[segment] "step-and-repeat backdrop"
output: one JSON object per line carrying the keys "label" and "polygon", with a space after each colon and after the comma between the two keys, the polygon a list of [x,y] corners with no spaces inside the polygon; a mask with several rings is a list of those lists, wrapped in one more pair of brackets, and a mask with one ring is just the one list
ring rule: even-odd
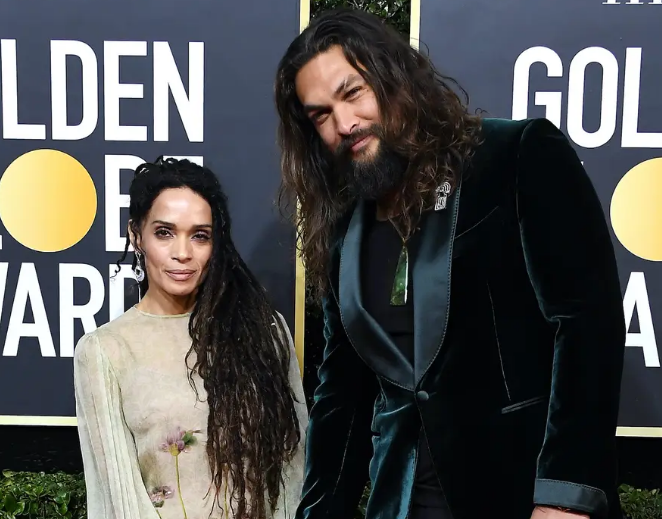
{"label": "step-and-repeat backdrop", "polygon": [[[662,436],[662,373],[658,343],[662,338],[662,211],[662,98],[659,91],[662,80],[662,54],[659,28],[662,17],[662,0],[557,0],[553,2],[535,2],[519,0],[414,0],[412,43],[429,52],[441,73],[454,77],[469,92],[472,109],[485,109],[488,116],[511,118],[546,117],[567,134],[595,185],[611,226],[620,268],[624,309],[628,325],[619,435]],[[563,207],[563,185],[558,186],[559,210]]]}
{"label": "step-and-repeat backdrop", "polygon": [[279,180],[273,85],[278,60],[300,29],[299,0],[219,0],[86,2],[82,0],[32,1],[6,0],[0,10],[0,423],[74,424],[73,363],[74,346],[81,336],[120,314],[138,299],[128,264],[115,278],[116,263],[124,249],[129,186],[135,166],[161,155],[189,158],[216,171],[228,196],[233,220],[233,235],[239,251],[268,290],[278,310],[284,314],[294,334],[294,233],[274,209],[274,198]]}

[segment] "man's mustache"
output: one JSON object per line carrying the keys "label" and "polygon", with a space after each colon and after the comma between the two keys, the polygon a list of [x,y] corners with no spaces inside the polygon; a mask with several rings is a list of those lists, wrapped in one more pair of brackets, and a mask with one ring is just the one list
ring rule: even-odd
{"label": "man's mustache", "polygon": [[335,156],[344,156],[350,153],[351,147],[364,138],[369,136],[373,136],[380,138],[381,133],[377,127],[373,126],[371,127],[357,130],[347,136],[344,136],[341,141],[335,152]]}

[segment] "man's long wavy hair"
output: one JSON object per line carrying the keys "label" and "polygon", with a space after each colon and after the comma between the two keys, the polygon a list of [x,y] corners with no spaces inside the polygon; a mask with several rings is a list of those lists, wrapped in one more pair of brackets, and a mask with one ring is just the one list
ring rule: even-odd
{"label": "man's long wavy hair", "polygon": [[[279,65],[275,86],[275,100],[280,120],[278,140],[281,151],[282,180],[279,192],[279,202],[282,208],[295,222],[310,296],[318,302],[327,292],[329,252],[339,222],[355,201],[341,179],[332,175],[329,155],[313,123],[309,120],[297,95],[295,83],[298,72],[313,58],[335,46],[339,46],[348,62],[359,72],[375,94],[380,112],[382,139],[393,149],[408,160],[406,181],[393,201],[393,211],[398,217],[398,224],[408,235],[415,226],[422,212],[434,205],[436,188],[447,180],[453,188],[480,140],[480,116],[467,113],[468,95],[454,80],[439,73],[428,58],[410,46],[402,36],[375,16],[359,10],[337,9],[323,14],[317,18],[293,41]],[[293,209],[296,202],[301,205],[298,212]]]}
{"label": "man's long wavy hair", "polygon": [[[192,355],[196,361],[189,371],[189,380],[199,400],[193,377],[196,371],[203,381],[209,408],[206,450],[215,489],[215,503],[225,508],[220,496],[223,482],[231,489],[229,504],[235,513],[227,516],[254,519],[270,517],[267,506],[274,510],[281,490],[283,465],[290,461],[301,438],[295,405],[296,398],[289,383],[290,356],[290,342],[283,323],[268,301],[265,291],[239,255],[231,237],[231,221],[226,198],[214,172],[185,160],[159,159],[154,163],[147,163],[138,167],[129,191],[130,199],[129,215],[131,228],[139,248],[141,232],[154,201],[163,190],[173,188],[189,188],[210,203],[212,215],[212,252],[203,280],[196,293],[195,304],[189,323],[192,345],[186,357],[186,365]],[[140,285],[143,295],[148,291],[149,281],[147,275]],[[130,239],[127,235],[126,249],[117,266],[126,258]],[[131,267],[136,268],[135,255]]]}

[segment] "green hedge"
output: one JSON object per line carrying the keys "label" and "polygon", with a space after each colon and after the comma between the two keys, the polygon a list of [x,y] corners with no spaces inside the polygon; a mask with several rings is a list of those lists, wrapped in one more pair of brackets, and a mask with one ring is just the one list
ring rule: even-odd
{"label": "green hedge", "polygon": [[34,519],[86,519],[85,484],[82,474],[72,475],[61,473],[52,474],[4,471],[0,480],[0,519],[13,519],[17,518]]}
{"label": "green hedge", "polygon": [[[85,486],[82,474],[71,475],[62,473],[48,474],[4,471],[0,479],[0,519],[86,519]],[[662,519],[662,494],[657,490],[643,490],[624,485],[620,490],[622,504],[628,519]],[[369,491],[367,487],[354,519],[363,519]]]}
{"label": "green hedge", "polygon": [[404,35],[408,36],[410,28],[410,18],[411,2],[408,0],[311,0],[311,18],[323,11],[339,7],[350,7],[365,10],[379,16]]}

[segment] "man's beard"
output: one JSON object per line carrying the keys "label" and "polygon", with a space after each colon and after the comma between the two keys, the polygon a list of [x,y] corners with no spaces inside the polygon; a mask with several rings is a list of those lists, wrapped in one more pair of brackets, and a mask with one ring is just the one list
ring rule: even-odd
{"label": "man's beard", "polygon": [[[333,159],[335,173],[343,182],[352,197],[364,200],[378,200],[402,185],[405,179],[408,161],[386,143],[377,128],[373,127],[355,132],[350,137],[345,137],[335,152]],[[361,158],[361,151],[355,159],[353,155],[351,148],[355,143],[369,135],[373,136],[378,142],[378,148],[371,154]]]}

